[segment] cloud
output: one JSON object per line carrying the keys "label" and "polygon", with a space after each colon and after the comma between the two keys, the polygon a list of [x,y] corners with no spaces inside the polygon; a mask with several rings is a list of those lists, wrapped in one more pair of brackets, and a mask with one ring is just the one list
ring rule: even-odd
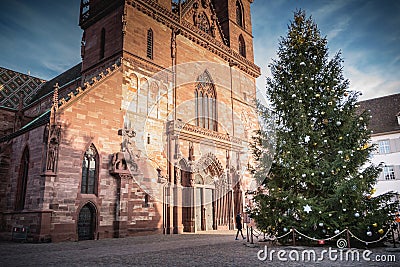
{"label": "cloud", "polygon": [[400,89],[400,81],[396,80],[392,80],[385,75],[387,74],[378,71],[370,72],[365,72],[352,66],[347,66],[345,73],[345,76],[348,76],[350,81],[350,89],[356,91],[360,91],[363,95],[359,98],[362,100],[374,98],[392,94],[399,93]]}
{"label": "cloud", "polygon": [[335,24],[333,29],[330,30],[326,35],[329,41],[334,39],[341,34],[348,29],[349,23],[351,19],[352,18],[348,16],[344,16],[340,19],[339,23]]}
{"label": "cloud", "polygon": [[345,0],[340,0],[342,1],[336,0],[338,1],[334,1],[324,2],[324,4],[319,5],[319,7],[312,12],[314,18],[322,18],[326,19],[330,17],[334,17],[337,13],[340,10],[345,7],[349,4],[349,1]]}

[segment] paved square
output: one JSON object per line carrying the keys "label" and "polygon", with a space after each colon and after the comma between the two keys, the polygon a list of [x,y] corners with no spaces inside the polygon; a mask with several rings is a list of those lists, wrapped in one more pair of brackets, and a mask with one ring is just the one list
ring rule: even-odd
{"label": "paved square", "polygon": [[[235,240],[235,231],[218,231],[210,233],[202,234],[162,235],[141,236],[118,239],[109,239],[75,242],[51,243],[41,244],[0,242],[0,266],[399,266],[400,254],[400,249],[382,248],[372,250],[371,259],[376,255],[395,255],[397,262],[368,262],[361,260],[357,262],[331,261],[325,257],[323,262],[279,261],[276,252],[273,261],[268,260],[262,261],[258,260],[257,253],[269,244],[255,242],[255,247],[251,247],[248,243],[242,240]],[[301,254],[302,250],[314,249],[302,247],[270,247],[269,252],[273,249],[277,251],[283,249],[287,252],[286,257],[291,250],[297,250]],[[321,253],[323,248],[315,248],[316,254]]]}

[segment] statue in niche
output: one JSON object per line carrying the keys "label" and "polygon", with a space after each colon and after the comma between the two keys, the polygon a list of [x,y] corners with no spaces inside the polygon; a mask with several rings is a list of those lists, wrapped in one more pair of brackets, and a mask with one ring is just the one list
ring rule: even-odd
{"label": "statue in niche", "polygon": [[199,5],[198,2],[195,2],[193,5],[193,21],[195,26],[197,26],[198,22],[198,9]]}
{"label": "statue in niche", "polygon": [[195,10],[193,13],[193,22],[196,27],[198,23],[198,12]]}
{"label": "statue in niche", "polygon": [[175,172],[174,170],[175,176],[175,184],[181,184],[181,172],[180,168],[176,167],[175,168]]}
{"label": "statue in niche", "polygon": [[61,127],[57,125],[52,125],[50,129],[50,137],[48,143],[47,157],[46,168],[47,171],[55,172],[56,170],[56,165],[58,153],[58,149],[60,141]]}
{"label": "statue in niche", "polygon": [[210,29],[212,37],[216,38],[215,37],[216,35],[216,26],[215,22],[216,20],[216,16],[214,15],[212,15],[212,23]]}
{"label": "statue in niche", "polygon": [[55,163],[56,145],[51,143],[50,143],[48,147],[47,164],[47,170],[54,172]]}
{"label": "statue in niche", "polygon": [[193,142],[190,141],[189,144],[189,153],[188,160],[190,161],[194,161],[195,159],[194,153],[194,149]]}

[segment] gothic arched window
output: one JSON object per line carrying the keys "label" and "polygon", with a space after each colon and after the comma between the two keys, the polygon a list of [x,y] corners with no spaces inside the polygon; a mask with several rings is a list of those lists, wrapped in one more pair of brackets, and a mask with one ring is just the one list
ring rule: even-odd
{"label": "gothic arched window", "polygon": [[151,29],[150,28],[147,32],[147,58],[152,59],[153,59],[153,30]]}
{"label": "gothic arched window", "polygon": [[244,39],[242,35],[240,35],[239,38],[239,54],[244,57],[246,57],[246,47]]}
{"label": "gothic arched window", "polygon": [[82,165],[82,170],[81,193],[84,194],[95,194],[97,193],[97,189],[98,171],[99,159],[97,151],[93,144],[91,144],[84,154]]}
{"label": "gothic arched window", "polygon": [[105,37],[106,39],[105,35],[106,33],[104,28],[102,28],[101,33],[100,48],[100,59],[103,59],[105,54]]}
{"label": "gothic arched window", "polygon": [[240,1],[236,1],[236,20],[237,24],[241,27],[243,27],[244,23],[243,22],[243,10],[242,5]]}
{"label": "gothic arched window", "polygon": [[211,33],[210,28],[210,24],[207,17],[205,13],[200,13],[202,14],[199,14],[198,22],[197,24],[199,29],[200,29],[208,34],[210,34]]}
{"label": "gothic arched window", "polygon": [[196,125],[210,130],[217,131],[217,110],[216,93],[214,85],[210,75],[207,70],[203,74],[198,77],[195,92],[195,107]]}
{"label": "gothic arched window", "polygon": [[15,210],[23,210],[25,206],[25,202],[27,185],[28,176],[29,162],[29,151],[27,147],[24,150],[21,160],[19,176],[17,186],[16,199],[15,206]]}

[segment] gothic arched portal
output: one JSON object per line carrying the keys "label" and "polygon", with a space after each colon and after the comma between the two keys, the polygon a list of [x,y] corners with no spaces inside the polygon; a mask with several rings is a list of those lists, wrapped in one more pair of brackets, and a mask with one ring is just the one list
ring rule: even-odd
{"label": "gothic arched portal", "polygon": [[90,240],[94,239],[94,235],[96,226],[96,210],[94,206],[94,205],[89,202],[82,207],[79,213],[78,218],[77,228],[78,234],[78,239],[79,241],[84,240]]}
{"label": "gothic arched portal", "polygon": [[215,230],[219,228],[225,228],[227,229],[232,227],[234,207],[234,197],[233,192],[228,183],[225,171],[221,164],[214,154],[208,153],[190,167],[186,160],[182,159],[179,164],[181,170],[182,188],[182,214],[183,232],[189,232]]}

